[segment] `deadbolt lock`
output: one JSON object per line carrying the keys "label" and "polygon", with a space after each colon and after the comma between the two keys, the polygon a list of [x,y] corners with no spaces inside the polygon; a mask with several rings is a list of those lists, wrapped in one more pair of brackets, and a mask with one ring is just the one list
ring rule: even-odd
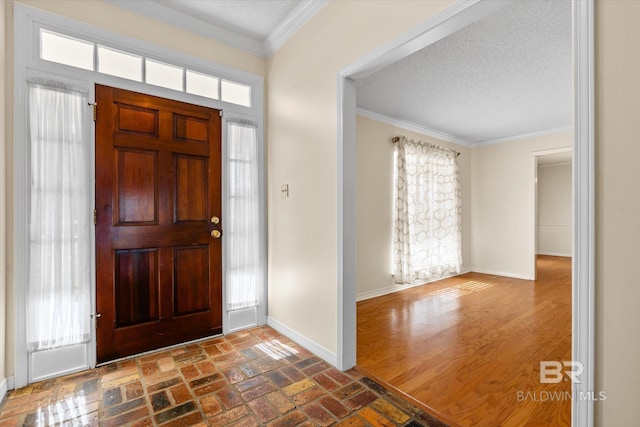
{"label": "deadbolt lock", "polygon": [[210,221],[214,224],[218,224],[220,221],[219,217],[215,216],[213,216]]}

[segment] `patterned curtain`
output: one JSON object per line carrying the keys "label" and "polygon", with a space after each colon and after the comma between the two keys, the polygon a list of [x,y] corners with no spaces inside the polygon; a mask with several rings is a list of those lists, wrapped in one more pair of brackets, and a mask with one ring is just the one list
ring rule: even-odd
{"label": "patterned curtain", "polygon": [[398,284],[409,284],[417,280],[432,280],[460,272],[462,263],[461,248],[461,192],[457,154],[453,151],[422,142],[401,137],[396,146],[396,193],[394,239],[394,281]]}

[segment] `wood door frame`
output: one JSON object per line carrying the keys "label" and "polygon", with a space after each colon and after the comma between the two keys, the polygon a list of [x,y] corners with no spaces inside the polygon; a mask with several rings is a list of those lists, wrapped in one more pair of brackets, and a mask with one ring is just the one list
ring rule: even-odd
{"label": "wood door frame", "polygon": [[[261,239],[260,258],[262,263],[260,298],[261,303],[257,310],[257,320],[259,324],[266,324],[267,282],[266,175],[266,157],[264,139],[264,78],[254,74],[166,48],[29,6],[16,3],[13,10],[14,36],[14,48],[13,127],[13,194],[26,194],[27,186],[28,154],[22,141],[27,139],[26,97],[28,76],[37,76],[71,82],[88,89],[92,101],[95,84],[99,84],[222,110],[224,111],[222,123],[222,149],[223,215],[227,216],[226,208],[228,197],[226,130],[227,122],[234,120],[249,120],[257,124],[260,188],[260,215]],[[254,101],[251,107],[245,107],[116,77],[88,70],[74,68],[38,59],[37,33],[41,27],[64,33],[69,33],[91,42],[128,48],[187,67],[248,84],[253,87]],[[7,278],[7,287],[13,290],[13,318],[9,312],[7,326],[13,329],[15,340],[13,346],[14,376],[7,378],[7,389],[19,388],[28,385],[28,374],[26,336],[26,321],[23,308],[26,304],[26,292],[24,286],[16,286],[25,282],[27,275],[27,253],[28,225],[25,220],[28,210],[27,198],[15,198],[13,204],[13,225],[14,233],[8,244],[13,250],[13,259],[7,260],[15,273]],[[224,249],[223,251],[223,333],[228,333],[229,313],[226,309],[224,274],[226,269]],[[92,368],[96,366],[95,337],[92,342],[93,355],[88,366],[80,369]],[[92,309],[95,313],[95,282],[91,287],[94,293]],[[92,137],[91,144],[95,145],[94,130],[91,126]]]}
{"label": "wood door frame", "polygon": [[[356,309],[355,206],[356,184],[355,166],[356,102],[355,78],[364,77],[446,36],[492,12],[496,8],[506,6],[510,1],[477,0],[470,2],[459,1],[398,38],[343,68],[337,75],[337,99],[338,121],[337,150],[338,154],[337,189],[338,196],[337,217],[337,309],[338,313],[337,336],[337,359],[339,369],[349,369],[356,364]],[[595,389],[594,366],[595,337],[594,332],[594,264],[595,242],[594,118],[594,6],[592,1],[573,0],[572,20],[574,79],[574,231],[572,355],[574,360],[583,363],[584,371],[580,383],[573,386],[574,395],[586,395]],[[573,399],[572,404],[572,426],[594,426],[593,400]]]}

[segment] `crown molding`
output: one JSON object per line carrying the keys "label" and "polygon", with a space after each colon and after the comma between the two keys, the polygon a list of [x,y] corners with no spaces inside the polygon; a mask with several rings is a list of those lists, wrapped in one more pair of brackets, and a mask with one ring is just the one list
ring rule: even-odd
{"label": "crown molding", "polygon": [[268,57],[280,47],[320,10],[327,4],[329,0],[302,0],[273,31],[264,41],[253,38],[236,32],[225,29],[200,19],[176,11],[163,5],[159,2],[151,0],[104,0],[111,4],[133,12],[165,23],[263,58]]}
{"label": "crown molding", "polygon": [[265,57],[265,53],[262,42],[255,39],[214,25],[203,20],[197,19],[169,8],[158,2],[149,0],[139,0],[135,1],[125,0],[105,0],[109,3],[136,13],[165,23],[227,45],[260,57]]}
{"label": "crown molding", "polygon": [[328,3],[328,0],[302,0],[290,13],[273,31],[263,42],[263,46],[264,56],[268,57],[279,48],[307,22]]}
{"label": "crown molding", "polygon": [[441,131],[406,121],[397,119],[357,107],[356,112],[357,114],[368,118],[404,129],[442,140],[450,142],[471,148],[503,143],[564,132],[573,131],[573,126],[548,129],[529,133],[514,135],[512,136],[478,142],[471,142],[451,135]]}
{"label": "crown molding", "polygon": [[548,135],[564,132],[572,131],[574,127],[570,126],[566,126],[568,127],[563,127],[547,129],[539,131],[522,134],[511,136],[495,139],[482,141],[471,144],[476,147],[504,143],[519,140]]}
{"label": "crown molding", "polygon": [[443,132],[406,121],[397,119],[377,113],[367,110],[361,108],[357,108],[356,111],[357,114],[371,119],[377,121],[401,128],[435,138],[453,143],[466,147],[473,147],[474,145],[464,140]]}

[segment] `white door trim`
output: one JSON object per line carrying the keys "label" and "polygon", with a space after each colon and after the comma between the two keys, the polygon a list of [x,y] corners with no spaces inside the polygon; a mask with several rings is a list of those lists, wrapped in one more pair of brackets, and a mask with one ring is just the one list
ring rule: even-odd
{"label": "white door trim", "polygon": [[[574,233],[572,350],[573,360],[581,362],[584,368],[580,384],[573,384],[572,419],[572,426],[593,426],[593,400],[577,398],[591,395],[594,390],[594,213],[595,206],[594,165],[594,43],[593,4],[592,0],[573,0],[574,73],[574,113],[575,117],[574,140]],[[419,26],[346,67],[338,73],[338,133],[337,137],[338,193],[337,232],[338,332],[338,367],[344,370],[354,366],[356,361],[356,304],[355,297],[356,275],[355,250],[355,160],[356,102],[354,78],[365,76],[383,67],[392,61],[402,58],[490,13],[505,4],[488,0],[478,0],[470,2],[459,1]]]}
{"label": "white door trim", "polygon": [[595,391],[594,374],[595,364],[594,360],[595,344],[594,320],[595,202],[594,105],[594,12],[592,0],[573,0],[574,128],[573,180],[574,190],[574,218],[573,233],[574,244],[573,271],[572,354],[573,360],[581,362],[585,368],[580,383],[573,384],[572,419],[572,426],[594,426],[593,401],[589,399],[584,400],[577,397],[589,395]]}

